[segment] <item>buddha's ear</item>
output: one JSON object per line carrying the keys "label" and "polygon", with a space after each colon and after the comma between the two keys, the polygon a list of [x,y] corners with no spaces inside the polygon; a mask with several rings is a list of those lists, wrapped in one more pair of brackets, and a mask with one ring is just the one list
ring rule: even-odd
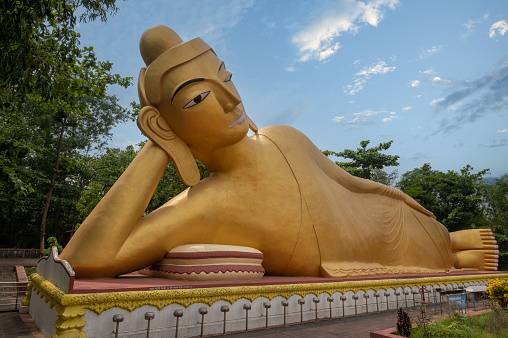
{"label": "buddha's ear", "polygon": [[180,139],[171,129],[161,115],[157,108],[150,106],[146,106],[141,109],[137,119],[137,124],[142,133],[161,148],[166,151],[174,163],[176,169],[182,181],[189,186],[193,186],[200,182],[200,174],[194,158],[187,144]]}

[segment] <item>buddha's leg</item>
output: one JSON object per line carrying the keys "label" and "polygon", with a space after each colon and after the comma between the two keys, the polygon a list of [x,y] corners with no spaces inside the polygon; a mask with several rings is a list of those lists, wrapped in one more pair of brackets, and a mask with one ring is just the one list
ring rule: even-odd
{"label": "buddha's leg", "polygon": [[494,236],[490,229],[469,229],[450,233],[455,268],[468,268],[482,270],[497,270],[499,253],[498,246]]}

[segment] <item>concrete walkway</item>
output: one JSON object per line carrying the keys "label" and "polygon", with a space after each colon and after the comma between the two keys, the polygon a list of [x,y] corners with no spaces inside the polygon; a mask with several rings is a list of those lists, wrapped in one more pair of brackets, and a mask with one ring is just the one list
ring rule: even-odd
{"label": "concrete walkway", "polygon": [[[11,307],[0,307],[0,338],[31,337],[44,338],[28,314],[21,314],[14,310],[14,306]],[[16,282],[16,278],[14,265],[29,266],[29,267],[37,265],[38,259],[23,258],[25,259],[0,259],[0,282]]]}
{"label": "concrete walkway", "polygon": [[235,338],[260,337],[261,336],[270,338],[287,337],[298,338],[345,337],[366,338],[370,337],[370,332],[373,331],[395,327],[397,319],[396,309],[392,311],[376,313],[354,317],[350,317],[327,320],[323,320],[316,322],[311,322],[283,327],[270,328],[265,330],[260,330],[228,335]]}

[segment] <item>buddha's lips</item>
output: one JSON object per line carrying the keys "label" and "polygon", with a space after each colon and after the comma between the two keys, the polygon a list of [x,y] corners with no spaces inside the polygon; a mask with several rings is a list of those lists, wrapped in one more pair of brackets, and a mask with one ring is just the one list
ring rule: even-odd
{"label": "buddha's lips", "polygon": [[229,124],[229,127],[232,127],[237,125],[241,125],[245,120],[245,113],[243,110],[240,115],[236,120]]}

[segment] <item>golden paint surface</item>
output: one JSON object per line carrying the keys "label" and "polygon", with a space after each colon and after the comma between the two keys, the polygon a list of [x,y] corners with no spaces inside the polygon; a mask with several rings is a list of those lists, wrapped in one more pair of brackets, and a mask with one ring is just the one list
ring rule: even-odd
{"label": "golden paint surface", "polygon": [[[239,95],[224,64],[200,38],[183,44],[177,34],[163,26],[156,26],[144,32],[140,43],[142,56],[148,65],[141,70],[138,87],[143,108],[138,117],[138,126],[149,140],[120,178],[83,223],[60,256],[70,263],[78,278],[107,278],[137,270],[157,262],[168,252],[179,245],[204,243],[247,246],[259,250],[264,254],[263,266],[267,275],[312,276],[336,277],[398,273],[421,273],[468,268],[486,270],[497,270],[497,245],[489,230],[473,230],[451,234],[425,209],[410,197],[393,188],[374,182],[351,176],[322,154],[306,136],[293,128],[285,126],[269,126],[259,130],[246,113]],[[148,215],[142,216],[170,159],[174,162],[180,177],[190,188]],[[198,159],[212,172],[210,177],[200,181],[194,158]],[[249,128],[256,132],[252,137],[246,136]]]}

